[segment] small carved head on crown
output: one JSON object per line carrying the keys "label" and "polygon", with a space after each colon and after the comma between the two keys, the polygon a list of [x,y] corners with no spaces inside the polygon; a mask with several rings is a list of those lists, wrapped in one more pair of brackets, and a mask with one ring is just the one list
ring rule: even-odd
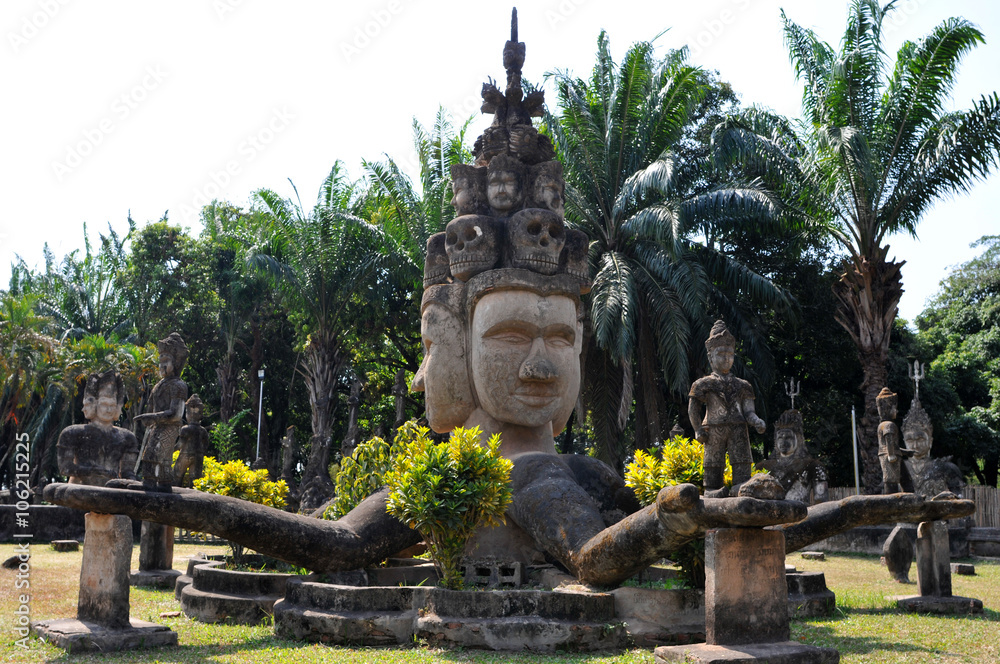
{"label": "small carved head on crown", "polygon": [[876,398],[876,405],[881,421],[887,421],[894,420],[897,412],[897,395],[884,386]]}
{"label": "small carved head on crown", "polygon": [[524,192],[525,166],[521,161],[507,154],[500,154],[491,159],[487,168],[487,196],[490,206],[498,216],[505,217],[520,209],[524,201]]}
{"label": "small carved head on crown", "polygon": [[563,177],[563,165],[557,161],[545,161],[529,168],[528,176],[529,188],[529,204],[534,207],[547,209],[557,213],[561,219],[564,215],[564,203],[565,185]]}
{"label": "small carved head on crown", "polygon": [[456,212],[456,216],[471,214],[484,214],[489,212],[489,206],[486,193],[486,168],[467,164],[453,164],[450,169],[451,173],[453,197],[451,203]]}

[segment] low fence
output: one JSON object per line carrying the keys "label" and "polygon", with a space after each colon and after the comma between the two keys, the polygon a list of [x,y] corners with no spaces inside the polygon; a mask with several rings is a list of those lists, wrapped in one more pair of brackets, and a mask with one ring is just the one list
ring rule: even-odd
{"label": "low fence", "polygon": [[229,541],[212,534],[192,531],[179,528],[175,528],[174,533],[174,542],[186,544],[228,544]]}
{"label": "low fence", "polygon": [[[1000,528],[1000,489],[988,486],[971,485],[966,487],[965,496],[976,503],[976,511],[974,517],[975,527]],[[830,500],[838,500],[858,494],[854,487],[830,487],[828,491]]]}

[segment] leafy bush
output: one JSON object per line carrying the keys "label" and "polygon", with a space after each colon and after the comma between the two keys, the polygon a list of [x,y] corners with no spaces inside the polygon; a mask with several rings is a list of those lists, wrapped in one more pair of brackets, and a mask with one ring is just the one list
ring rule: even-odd
{"label": "leafy bush", "polygon": [[340,519],[367,497],[385,485],[384,477],[390,471],[393,460],[403,448],[420,437],[420,430],[416,423],[411,420],[403,424],[398,431],[391,446],[381,438],[374,437],[359,445],[350,457],[344,458],[333,478],[336,492],[334,502],[324,512],[323,519]]}
{"label": "leafy bush", "polygon": [[[209,493],[228,496],[279,509],[284,508],[288,491],[288,487],[284,480],[272,482],[266,469],[252,470],[245,462],[236,460],[221,464],[213,457],[204,457],[204,475],[193,482],[195,489]],[[242,546],[234,542],[230,542],[234,563],[242,564]]]}
{"label": "leafy bush", "polygon": [[512,498],[509,480],[513,462],[499,455],[500,435],[492,435],[486,447],[479,446],[480,428],[455,429],[447,442],[436,444],[427,436],[429,429],[419,427],[415,436],[395,458],[385,480],[390,489],[387,510],[412,528],[419,531],[433,556],[445,587],[454,589],[462,586],[460,566],[466,543],[477,527],[503,523],[503,515]]}
{"label": "leafy bush", "polygon": [[238,441],[236,435],[236,428],[244,417],[250,413],[249,409],[244,409],[229,419],[228,422],[220,421],[213,426],[210,433],[211,442],[218,453],[218,457],[224,462],[229,462],[236,458],[237,453]]}

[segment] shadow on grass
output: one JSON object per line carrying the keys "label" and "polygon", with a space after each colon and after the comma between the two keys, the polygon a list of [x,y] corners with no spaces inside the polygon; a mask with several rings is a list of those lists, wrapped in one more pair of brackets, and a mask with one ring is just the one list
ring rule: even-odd
{"label": "shadow on grass", "polygon": [[[836,648],[841,653],[867,654],[876,651],[886,651],[896,653],[918,653],[939,654],[938,650],[902,641],[892,641],[876,636],[851,636],[838,634],[834,628],[825,626],[821,623],[809,625],[798,634],[793,634],[793,640],[799,640],[810,645]],[[835,622],[837,618],[830,618],[828,622]]]}
{"label": "shadow on grass", "polygon": [[138,662],[183,662],[187,664],[218,664],[220,656],[230,655],[235,653],[280,648],[294,649],[304,647],[310,647],[315,644],[306,641],[286,640],[271,636],[250,638],[241,642],[222,645],[200,644],[186,644],[141,650],[122,651],[117,653],[102,653],[92,652],[86,653],[64,654],[45,661],[52,664],[61,664],[70,662],[79,663],[82,657],[88,656],[98,658],[117,655],[123,656],[128,655],[128,660]]}

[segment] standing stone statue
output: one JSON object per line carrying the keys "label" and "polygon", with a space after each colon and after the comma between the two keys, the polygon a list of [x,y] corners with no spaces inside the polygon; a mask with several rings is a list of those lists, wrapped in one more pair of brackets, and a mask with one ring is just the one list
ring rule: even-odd
{"label": "standing stone statue", "polygon": [[878,454],[883,475],[883,495],[901,492],[900,481],[900,432],[894,421],[897,415],[897,395],[885,387],[876,398],[876,403],[881,422],[877,430],[878,444]]}
{"label": "standing stone statue", "polygon": [[786,492],[786,500],[797,500],[811,505],[828,500],[828,482],[826,469],[813,457],[809,454],[805,444],[803,418],[798,410],[791,409],[784,412],[775,423],[775,448],[770,457],[759,465],[765,469],[781,483]]}
{"label": "standing stone statue", "polygon": [[931,421],[918,399],[914,399],[902,425],[902,435],[905,447],[904,452],[912,452],[912,457],[905,460],[904,464],[911,483],[913,492],[921,496],[930,498],[947,491],[961,498],[966,486],[960,469],[951,461],[951,457],[933,458],[929,455],[933,439],[933,429]]}
{"label": "standing stone statue", "polygon": [[200,424],[203,413],[203,402],[196,393],[186,401],[185,408],[185,414],[188,424],[181,428],[179,435],[179,444],[180,452],[174,468],[174,475],[177,486],[191,487],[194,480],[200,478],[203,474],[203,459],[208,449],[209,439],[208,431]]}
{"label": "standing stone statue", "polygon": [[705,492],[722,488],[725,463],[727,451],[733,471],[733,488],[750,479],[752,460],[747,425],[753,426],[758,433],[764,433],[767,424],[755,414],[755,396],[751,383],[729,374],[734,358],[736,341],[721,319],[713,325],[709,338],[705,343],[713,373],[694,382],[690,390],[689,417],[695,429],[695,438],[705,445],[704,474]]}
{"label": "standing stone statue", "polygon": [[57,445],[57,457],[60,474],[68,476],[70,483],[103,486],[111,479],[134,479],[134,468],[138,452],[138,442],[132,431],[112,425],[120,418],[125,398],[124,382],[121,376],[110,370],[89,376],[84,388],[83,412],[88,424],[68,426],[60,434]]}
{"label": "standing stone statue", "polygon": [[147,489],[155,489],[169,492],[172,484],[172,455],[180,432],[185,404],[188,394],[187,386],[179,377],[189,355],[188,348],[179,334],[175,332],[158,342],[160,380],[154,387],[149,399],[150,412],[138,416],[134,419],[147,425],[140,456],[140,468],[142,472],[143,482]]}

